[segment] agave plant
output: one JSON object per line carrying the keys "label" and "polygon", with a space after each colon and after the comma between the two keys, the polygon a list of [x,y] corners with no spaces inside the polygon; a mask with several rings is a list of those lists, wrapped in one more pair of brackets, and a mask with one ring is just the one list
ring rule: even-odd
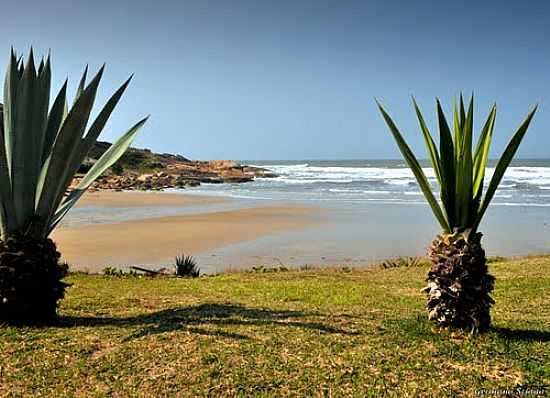
{"label": "agave plant", "polygon": [[175,263],[175,272],[177,276],[182,277],[190,277],[195,278],[200,275],[200,270],[195,259],[191,256],[182,254],[181,256],[176,256]]}
{"label": "agave plant", "polygon": [[429,318],[441,326],[469,330],[476,332],[486,330],[490,324],[490,309],[494,302],[490,295],[494,284],[494,277],[488,274],[487,261],[481,243],[482,234],[478,232],[478,227],[503,177],[525,134],[537,108],[532,110],[516,131],[496,165],[492,176],[484,192],[484,181],[496,116],[496,104],[492,107],[473,150],[474,99],[472,94],[467,111],[461,94],[459,104],[454,106],[452,132],[438,99],[436,109],[439,128],[439,150],[413,97],[413,103],[436,179],[439,185],[441,204],[437,201],[426,176],[419,163],[390,116],[378,102],[378,106],[403,156],[414,175],[442,230],[427,251],[432,265],[427,277],[427,306]]}
{"label": "agave plant", "polygon": [[91,184],[123,154],[147,119],[138,122],[107,150],[73,189],[69,188],[79,167],[104,127],[110,115],[130,82],[131,77],[116,91],[87,128],[99,83],[103,74],[103,66],[87,85],[87,67],[81,79],[73,103],[69,109],[67,102],[67,80],[49,107],[51,72],[50,56],[36,68],[32,48],[25,64],[12,50],[6,73],[4,88],[4,102],[0,106],[0,319],[20,318],[27,319],[48,318],[56,315],[57,303],[64,295],[65,286],[61,280],[66,272],[66,266],[60,265],[55,243],[48,236]]}

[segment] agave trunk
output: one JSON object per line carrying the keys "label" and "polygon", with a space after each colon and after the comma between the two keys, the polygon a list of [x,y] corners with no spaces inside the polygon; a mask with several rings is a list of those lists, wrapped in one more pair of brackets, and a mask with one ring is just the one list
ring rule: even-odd
{"label": "agave trunk", "polygon": [[34,239],[23,236],[12,237],[0,242],[0,320],[7,320],[21,319],[44,320],[54,318],[57,312],[57,302],[63,298],[66,285],[61,280],[67,273],[67,266],[58,262],[60,256],[52,239]]}
{"label": "agave trunk", "polygon": [[474,233],[467,238],[462,234],[444,234],[437,237],[427,252],[432,265],[427,277],[428,286],[424,290],[427,294],[427,308],[429,312],[429,319],[435,322],[442,327],[455,328],[477,332],[482,332],[488,328],[491,322],[490,309],[494,301],[490,295],[494,285],[495,278],[488,274],[485,252],[481,245],[482,233]]}

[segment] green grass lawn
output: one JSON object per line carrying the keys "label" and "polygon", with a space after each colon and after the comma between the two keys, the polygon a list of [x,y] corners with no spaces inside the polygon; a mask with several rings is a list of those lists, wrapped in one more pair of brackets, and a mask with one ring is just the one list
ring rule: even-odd
{"label": "green grass lawn", "polygon": [[493,330],[481,337],[436,331],[427,321],[421,289],[427,268],[423,267],[363,270],[316,270],[270,273],[241,273],[194,279],[110,277],[72,274],[67,280],[73,284],[62,304],[60,321],[56,325],[43,327],[0,327],[0,395],[17,396],[252,396],[381,396],[385,392],[389,396],[473,396],[476,389],[547,386],[550,382],[550,257],[539,257],[491,263],[491,271],[497,278]]}

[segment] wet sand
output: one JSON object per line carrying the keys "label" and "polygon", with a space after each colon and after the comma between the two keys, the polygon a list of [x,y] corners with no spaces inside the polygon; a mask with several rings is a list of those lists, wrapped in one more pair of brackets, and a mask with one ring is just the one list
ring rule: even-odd
{"label": "wet sand", "polygon": [[163,192],[146,192],[134,191],[130,192],[100,191],[95,192],[88,192],[77,202],[76,207],[117,207],[121,208],[130,207],[171,206],[185,206],[201,204],[209,204],[227,202],[228,198],[209,196],[174,194]]}
{"label": "wet sand", "polygon": [[[151,265],[173,264],[174,256],[184,254],[194,254],[280,232],[301,230],[316,222],[314,216],[319,210],[299,205],[293,206],[276,205],[234,210],[176,216],[151,218],[112,223],[60,228],[53,233],[53,238],[57,243],[64,260],[68,262],[73,269],[84,269],[94,273],[100,271],[106,266]],[[101,192],[88,194],[80,206],[110,207],[149,206],[153,203],[157,206],[204,204],[208,199],[215,203],[225,199],[162,193]]]}

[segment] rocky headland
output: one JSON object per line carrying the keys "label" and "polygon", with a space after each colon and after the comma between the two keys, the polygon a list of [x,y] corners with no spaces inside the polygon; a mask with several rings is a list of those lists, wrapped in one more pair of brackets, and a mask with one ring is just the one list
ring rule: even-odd
{"label": "rocky headland", "polygon": [[[197,161],[190,160],[180,155],[154,153],[147,149],[130,148],[124,156],[103,176],[92,185],[91,190],[160,190],[168,188],[182,188],[199,185],[203,183],[243,183],[252,181],[256,178],[271,178],[277,176],[266,169],[239,164],[231,160]],[[76,184],[83,175],[99,158],[103,152],[109,148],[110,144],[105,142],[98,142],[90,152],[75,181]]]}

